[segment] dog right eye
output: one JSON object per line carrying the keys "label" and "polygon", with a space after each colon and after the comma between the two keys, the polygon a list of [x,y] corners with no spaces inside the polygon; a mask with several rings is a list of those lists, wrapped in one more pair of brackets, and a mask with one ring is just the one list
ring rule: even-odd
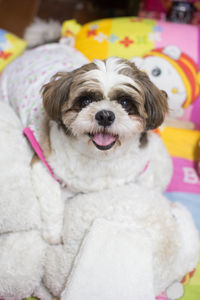
{"label": "dog right eye", "polygon": [[83,97],[79,99],[79,104],[81,108],[83,108],[89,105],[92,101],[90,98],[86,97]]}

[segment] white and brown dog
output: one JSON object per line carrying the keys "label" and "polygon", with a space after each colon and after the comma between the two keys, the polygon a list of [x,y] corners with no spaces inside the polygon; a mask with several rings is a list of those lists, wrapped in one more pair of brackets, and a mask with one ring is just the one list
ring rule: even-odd
{"label": "white and brown dog", "polygon": [[[34,184],[42,207],[44,226],[44,238],[51,243],[59,243],[62,233],[62,221],[64,202],[66,198],[78,193],[86,193],[124,185],[133,182],[137,182],[150,188],[165,189],[171,177],[172,167],[169,156],[159,136],[151,131],[161,125],[168,110],[166,94],[158,89],[149,79],[145,73],[137,69],[134,64],[124,59],[112,57],[104,61],[97,60],[90,63],[79,53],[66,45],[56,44],[50,44],[28,51],[9,65],[1,77],[0,84],[0,90],[2,98],[15,108],[23,124],[25,134],[38,152],[42,149],[41,157],[53,176],[49,175],[43,163],[32,163]],[[60,195],[64,191],[64,198]]]}

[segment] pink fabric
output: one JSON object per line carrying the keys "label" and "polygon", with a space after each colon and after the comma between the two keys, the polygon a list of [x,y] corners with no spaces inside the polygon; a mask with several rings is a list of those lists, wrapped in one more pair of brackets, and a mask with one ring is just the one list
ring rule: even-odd
{"label": "pink fabric", "polygon": [[155,300],[169,300],[167,297],[165,292],[164,292],[155,298],[157,299]]}
{"label": "pink fabric", "polygon": [[193,161],[189,161],[189,160],[177,157],[172,157],[174,168],[173,176],[169,186],[168,187],[167,192],[175,192],[173,191],[179,192],[194,193],[199,194],[200,190],[200,179],[197,172],[197,166],[195,162]]}
{"label": "pink fabric", "polygon": [[48,169],[52,176],[56,181],[58,181],[55,177],[55,176],[51,168],[47,162],[43,154],[42,150],[39,145],[35,137],[33,132],[32,131],[29,127],[26,127],[23,132],[24,134],[27,138],[31,144],[34,150],[38,156],[44,164]]}

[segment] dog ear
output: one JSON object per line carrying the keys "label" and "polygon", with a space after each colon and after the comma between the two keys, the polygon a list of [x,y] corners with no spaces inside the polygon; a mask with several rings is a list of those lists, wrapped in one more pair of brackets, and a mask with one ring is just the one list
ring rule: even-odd
{"label": "dog ear", "polygon": [[64,73],[60,72],[53,76],[50,82],[44,85],[42,88],[43,105],[46,112],[50,119],[57,121],[60,120],[61,114],[61,108],[64,102],[67,101],[69,95],[70,87],[70,86],[72,82],[73,75],[73,71],[68,73]]}
{"label": "dog ear", "polygon": [[144,104],[145,109],[147,114],[146,125],[146,130],[150,130],[155,129],[160,126],[163,122],[165,118],[165,117],[169,110],[168,103],[168,97],[166,92],[158,89],[150,80],[148,76],[143,72],[142,71],[143,74],[141,79],[140,84],[142,83],[144,94],[145,101]]}
{"label": "dog ear", "polygon": [[147,91],[146,95],[145,104],[145,108],[147,112],[148,116],[146,123],[146,130],[155,129],[161,125],[162,124],[169,109],[168,106],[168,97],[166,92],[160,90],[153,85],[152,88]]}
{"label": "dog ear", "polygon": [[145,117],[143,111],[142,115],[143,114],[142,118],[144,119],[145,126],[145,130],[150,130],[155,129],[161,125],[164,120],[165,116],[168,112],[169,110],[168,106],[167,93],[158,89],[151,81],[148,76],[146,72],[139,70],[133,62],[128,62],[128,64],[131,68],[132,70],[131,74],[129,69],[128,68],[129,74],[126,75],[133,77],[133,78],[140,87],[140,91],[144,102]]}

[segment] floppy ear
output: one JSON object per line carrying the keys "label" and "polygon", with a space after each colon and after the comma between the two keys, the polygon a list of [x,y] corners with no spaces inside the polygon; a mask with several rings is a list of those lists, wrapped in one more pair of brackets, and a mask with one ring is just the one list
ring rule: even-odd
{"label": "floppy ear", "polygon": [[160,126],[163,122],[166,114],[167,114],[169,109],[168,106],[168,97],[166,92],[164,91],[159,90],[150,80],[148,76],[143,72],[140,73],[144,73],[140,76],[144,77],[140,79],[140,84],[142,83],[144,93],[145,101],[144,106],[147,114],[146,125],[146,130],[150,130],[155,129]]}
{"label": "floppy ear", "polygon": [[70,86],[72,82],[73,75],[73,71],[68,73],[64,73],[60,72],[53,76],[50,82],[44,85],[42,88],[43,105],[46,112],[50,119],[57,121],[60,119],[61,115],[61,108],[64,102],[67,101],[69,94]]}
{"label": "floppy ear", "polygon": [[153,85],[152,84],[152,88],[147,90],[145,97],[145,108],[147,112],[148,116],[146,123],[146,128],[147,130],[151,129],[155,129],[160,126],[163,122],[167,113],[168,113],[168,104],[167,97],[168,99],[166,92],[160,90]]}

